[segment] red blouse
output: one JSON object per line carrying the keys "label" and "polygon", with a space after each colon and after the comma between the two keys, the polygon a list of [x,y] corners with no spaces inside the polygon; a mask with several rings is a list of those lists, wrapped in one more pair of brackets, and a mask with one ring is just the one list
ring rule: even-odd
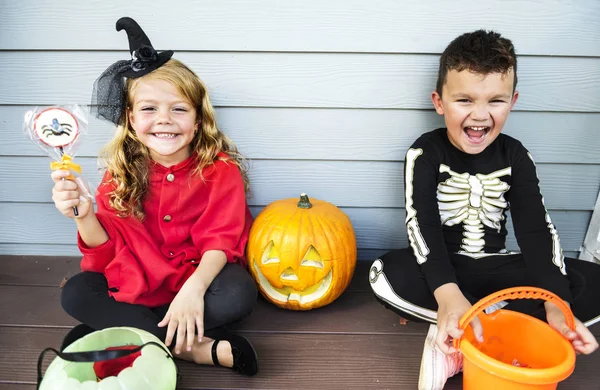
{"label": "red blouse", "polygon": [[[219,160],[203,170],[203,178],[192,174],[195,167],[193,156],[169,169],[153,161],[150,171],[148,194],[142,205],[146,216],[142,222],[131,216],[124,218],[118,217],[109,204],[108,194],[115,186],[110,183],[110,175],[106,173],[96,195],[97,217],[109,236],[109,241],[97,247],[89,248],[78,236],[78,245],[84,256],[81,262],[81,270],[102,273],[108,278],[109,294],[118,301],[154,307],[170,303],[187,279],[194,271],[204,252],[211,250],[221,250],[226,254],[228,262],[238,262],[246,266],[244,254],[252,219],[245,197],[243,178],[237,166],[231,162]],[[219,158],[227,158],[226,154],[219,154]]]}

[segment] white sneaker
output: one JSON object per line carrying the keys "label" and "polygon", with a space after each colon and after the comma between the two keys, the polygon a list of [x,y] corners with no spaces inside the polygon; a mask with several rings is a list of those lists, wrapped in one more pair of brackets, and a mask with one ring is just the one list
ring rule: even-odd
{"label": "white sneaker", "polygon": [[459,352],[447,355],[442,352],[436,345],[435,341],[437,334],[437,325],[430,325],[429,331],[425,340],[423,353],[421,363],[418,390],[442,390],[447,380],[447,379],[462,371],[463,365],[463,355]]}

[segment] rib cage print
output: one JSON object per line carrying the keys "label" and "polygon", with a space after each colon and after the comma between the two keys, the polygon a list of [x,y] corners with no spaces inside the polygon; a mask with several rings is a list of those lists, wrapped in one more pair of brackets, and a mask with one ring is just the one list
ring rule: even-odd
{"label": "rib cage print", "polygon": [[500,231],[502,222],[505,218],[505,212],[509,204],[503,196],[511,187],[499,178],[511,174],[511,167],[487,174],[477,174],[473,176],[468,173],[458,173],[451,170],[447,165],[441,164],[439,168],[440,173],[448,173],[451,177],[438,184],[437,195],[441,223],[446,226],[452,226],[463,223],[463,243],[461,247],[465,254],[471,254],[482,253],[485,245],[484,234],[484,226]]}

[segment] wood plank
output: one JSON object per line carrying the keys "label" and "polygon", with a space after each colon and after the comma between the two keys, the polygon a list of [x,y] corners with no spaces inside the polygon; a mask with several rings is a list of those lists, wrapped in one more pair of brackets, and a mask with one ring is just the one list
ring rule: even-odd
{"label": "wood plank", "polygon": [[0,302],[0,306],[5,314],[1,322],[0,326],[27,326],[71,328],[79,322],[67,315],[62,308],[60,302],[61,289],[56,286],[51,287],[33,286],[10,286],[0,285],[0,290],[3,293]]}
{"label": "wood plank", "polygon": [[[308,194],[310,198],[324,199],[340,207],[364,207],[395,208],[404,206],[404,163],[393,161],[307,161],[285,160],[254,160],[250,163],[249,176],[252,189],[247,201],[253,206],[264,206],[276,200],[299,196],[302,192]],[[600,187],[600,165],[536,164],[547,209],[582,210],[593,210]],[[0,165],[4,167],[0,174],[0,182],[12,184],[0,187],[0,202],[50,202],[53,183],[50,178],[50,157],[0,157]],[[96,158],[84,157],[75,159],[81,165],[86,178],[94,189],[100,181],[103,174],[98,171]]]}
{"label": "wood plank", "polygon": [[[198,73],[209,87],[213,104],[217,106],[269,107],[371,108],[431,109],[430,93],[435,84],[439,58],[430,55],[356,54],[293,53],[183,52],[176,56]],[[123,52],[43,52],[29,51],[15,52],[7,51],[0,58],[0,66],[4,76],[3,87],[0,91],[0,104],[50,105],[62,102],[89,104],[93,82],[108,65],[127,57]],[[597,71],[600,66],[600,58],[560,57],[524,57],[519,60],[519,88],[521,95],[514,109],[520,111],[552,111],[597,112],[600,105],[600,75]]]}
{"label": "wood plank", "polygon": [[[253,333],[327,333],[385,334],[412,334],[422,332],[426,325],[412,322],[405,326],[399,325],[399,316],[388,310],[378,303],[371,292],[361,292],[349,289],[338,300],[323,308],[305,312],[292,311],[280,309],[260,298],[252,314],[232,327],[241,331]],[[8,286],[0,285],[1,298],[0,303],[1,312],[5,313],[0,321],[0,326],[24,326],[69,328],[79,323],[64,312],[60,304],[61,290],[57,287],[27,286]]]}
{"label": "wood plank", "polygon": [[39,286],[59,286],[63,279],[72,276],[80,271],[79,262],[82,256],[76,257],[52,256],[27,256],[23,255],[15,256],[0,255],[0,265],[1,269],[0,278],[0,285],[16,285]]}
{"label": "wood plank", "polygon": [[[222,107],[216,110],[218,122],[222,130],[235,141],[241,151],[250,159],[293,159],[397,161],[402,161],[407,150],[421,134],[444,125],[443,118],[431,110],[387,110],[371,109],[361,110],[327,109],[254,108]],[[527,147],[538,163],[600,163],[600,137],[597,137],[595,125],[600,121],[600,114],[584,113],[517,112],[511,114],[503,132],[517,138]],[[91,117],[88,130],[77,150],[77,156],[95,157],[114,134],[114,126],[107,122]],[[19,131],[8,131],[0,154],[15,156],[46,156],[46,152],[32,142]],[[0,114],[6,129],[21,129],[25,112],[34,108],[30,106],[0,106]],[[369,138],[365,139],[365,129],[370,129]]]}
{"label": "wood plank", "polygon": [[[18,243],[28,245],[32,242],[40,244],[76,244],[76,226],[73,221],[60,215],[52,204],[10,203],[0,203],[0,222],[0,235],[6,243]],[[347,214],[353,225],[356,236],[358,248],[365,249],[392,248],[408,247],[405,223],[405,209],[367,208],[344,208],[340,209]],[[583,241],[586,229],[591,216],[591,211],[572,211],[550,210],[549,213],[560,235],[562,248],[567,251],[578,251]],[[507,248],[515,251],[518,247],[512,231],[512,221],[509,216],[507,220],[507,225],[509,232],[507,239]],[[262,207],[251,207],[252,214],[257,215]],[[49,230],[48,225],[51,221],[53,229]]]}
{"label": "wood plank", "polygon": [[285,333],[362,334],[401,334],[405,335],[418,334],[426,334],[429,325],[425,323],[410,322],[405,325],[400,325],[400,316],[378,303],[372,292],[363,292],[347,291],[329,306],[313,310],[300,312],[281,309],[261,299],[252,314],[239,323],[231,326],[231,328],[244,332],[275,333]]}
{"label": "wood plank", "polygon": [[0,383],[0,390],[36,390],[36,386],[33,384],[10,383]]}
{"label": "wood plank", "polygon": [[[426,324],[411,322],[404,326],[399,324],[399,316],[380,305],[373,296],[367,278],[369,262],[360,262],[357,267],[353,280],[345,292],[335,301],[326,307],[304,312],[291,311],[278,308],[260,297],[251,315],[231,327],[244,332],[271,333],[304,333],[401,334],[417,334],[424,331]],[[55,327],[71,327],[78,323],[62,310],[60,303],[61,290],[56,286],[49,286],[50,283],[60,283],[52,279],[47,285],[5,285],[0,278],[0,312],[5,313],[0,322],[0,326]],[[600,324],[592,328],[593,333],[600,335]],[[47,264],[54,258],[40,259],[38,263]],[[10,259],[2,258],[7,265],[6,269],[11,270]],[[32,267],[32,278],[36,279],[36,267]],[[44,280],[49,275],[43,275]]]}
{"label": "wood plank", "polygon": [[[398,315],[379,304],[369,290],[358,291],[359,286],[356,282],[334,302],[325,307],[309,311],[291,311],[278,308],[260,297],[253,311],[248,317],[229,327],[238,331],[252,333],[300,333],[347,334],[419,334],[426,331],[428,324],[409,321],[405,326],[400,324]],[[0,327],[14,326],[35,327],[69,328],[79,323],[64,312],[60,304],[60,289],[56,287],[28,286],[8,286],[0,285],[1,296],[0,307],[5,314],[0,321]],[[600,336],[600,323],[590,328],[594,335]]]}
{"label": "wood plank", "polygon": [[[64,277],[69,277],[80,272],[79,263],[80,257],[56,256],[35,256],[13,255],[0,255],[0,262],[2,270],[2,274],[0,274],[0,285],[17,285],[54,287],[59,286]],[[363,292],[371,292],[367,276],[372,261],[368,261],[366,260],[357,262],[354,275],[346,291]],[[373,260],[389,250],[366,250],[371,254],[368,260]]]}
{"label": "wood plank", "polygon": [[[360,0],[346,0],[340,13],[340,1],[326,2],[315,0],[288,3],[275,0],[247,1],[233,0],[210,2],[157,2],[149,9],[143,0],[132,0],[111,5],[99,0],[94,0],[83,3],[75,0],[64,0],[55,4],[27,0],[14,3],[0,3],[0,49],[53,50],[123,50],[126,42],[124,32],[117,33],[114,28],[115,21],[123,15],[134,15],[158,49],[181,50],[284,51],[310,51],[440,53],[446,44],[461,33],[481,28],[480,20],[486,20],[485,28],[500,31],[513,41],[519,54],[591,56],[600,56],[600,48],[597,44],[600,34],[597,22],[600,18],[600,7],[596,1],[574,2],[541,2],[529,0],[507,3],[500,0],[481,2],[458,0],[449,8],[443,0],[432,0],[404,3],[391,0],[379,1],[370,7]],[[69,23],[63,23],[59,28],[46,21],[59,19],[69,14]],[[77,38],[85,35],[85,41]]]}
{"label": "wood plank", "polygon": [[[13,255],[0,255],[0,267],[3,271],[0,275],[0,285],[15,285],[55,287],[60,285],[63,278],[72,276],[80,271],[79,263],[81,256],[74,257],[60,256],[35,256]],[[370,291],[366,276],[371,262],[364,261],[357,263],[354,276],[346,291]]]}
{"label": "wood plank", "polygon": [[[417,384],[424,334],[418,335],[325,335],[303,334],[246,334],[257,350],[260,361],[260,370],[257,376],[249,378],[234,374],[226,369],[195,365],[191,363],[177,361],[182,378],[178,384],[178,389],[248,389],[259,388],[263,389],[350,388],[379,388],[414,389]],[[0,336],[0,348],[11,353],[0,356],[0,382],[16,381],[26,384],[34,383],[36,378],[35,363],[40,351],[47,346],[58,347],[65,332],[59,329],[19,328],[4,328]],[[600,361],[600,354],[578,357],[575,373],[560,385],[559,389],[570,389],[595,388],[597,368]],[[463,386],[460,374],[449,381],[445,388],[457,390]]]}
{"label": "wood plank", "polygon": [[[257,388],[299,389],[314,388],[333,388],[341,382],[358,385],[362,388],[370,388],[374,385],[378,386],[398,388],[414,388],[417,378],[424,335],[407,336],[347,335],[319,335],[249,334],[248,337],[255,347],[260,358],[260,370],[257,376],[249,378],[234,374],[224,368],[202,367],[178,361],[182,377],[178,389]],[[4,328],[0,336],[0,346],[5,350],[14,352],[0,356],[0,381],[15,381],[30,383],[35,381],[35,362],[40,351],[47,346],[58,347],[65,333],[63,329],[17,328]],[[368,361],[373,364],[370,369],[362,372],[356,369],[358,364],[365,361],[365,356],[369,356]],[[389,344],[394,344],[402,342],[402,350],[389,348]]]}
{"label": "wood plank", "polygon": [[[373,297],[367,279],[370,262],[358,262],[354,277],[344,294],[333,303],[325,308],[308,312],[295,312],[280,309],[260,298],[253,313],[236,326],[238,330],[253,332],[288,332],[288,329],[300,329],[304,332],[361,333],[413,333],[422,328],[422,324],[411,324],[406,327],[399,327],[398,316],[382,307]],[[0,322],[0,326],[39,326],[68,327],[77,323],[64,312],[60,305],[60,290],[58,286],[64,277],[70,277],[79,271],[77,258],[34,256],[0,256],[0,262],[3,271],[0,275],[0,312],[7,313]],[[273,322],[263,323],[266,317],[274,318]],[[328,325],[319,327],[320,321]],[[23,313],[23,307],[28,310]]]}

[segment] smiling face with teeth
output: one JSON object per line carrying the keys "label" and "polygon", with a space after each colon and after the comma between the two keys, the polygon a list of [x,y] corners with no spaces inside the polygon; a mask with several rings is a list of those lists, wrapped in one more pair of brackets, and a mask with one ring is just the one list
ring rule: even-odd
{"label": "smiling face with teeth", "polygon": [[492,73],[484,75],[466,70],[459,71],[453,70],[448,71],[441,97],[435,90],[432,94],[432,101],[437,113],[444,116],[449,140],[458,149],[469,154],[479,154],[496,139],[502,130],[510,111],[518,99],[518,91],[514,91],[514,75],[512,69],[505,73]]}
{"label": "smiling face with teeth", "polygon": [[129,122],[139,141],[149,149],[151,158],[162,165],[167,167],[178,164],[188,158],[191,154],[191,143],[198,127],[196,110],[189,100],[184,97],[174,85],[164,80],[148,78],[148,79],[141,78],[131,90],[131,100],[132,104],[128,112]]}

